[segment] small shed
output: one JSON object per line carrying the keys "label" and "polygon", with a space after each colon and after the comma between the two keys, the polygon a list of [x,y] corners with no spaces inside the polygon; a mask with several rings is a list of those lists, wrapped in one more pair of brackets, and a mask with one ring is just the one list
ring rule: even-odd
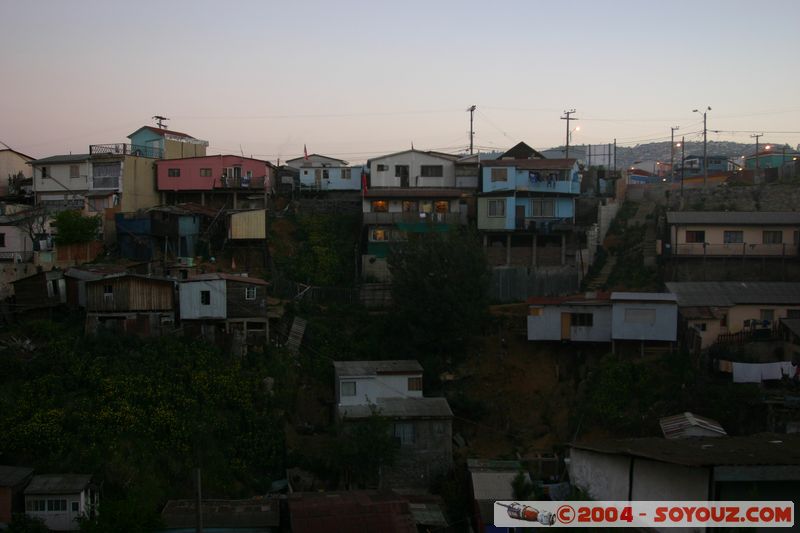
{"label": "small shed", "polygon": [[26,311],[41,308],[54,307],[66,303],[66,287],[62,270],[52,270],[44,272],[39,272],[30,276],[13,281],[15,303],[18,311]]}
{"label": "small shed", "polygon": [[265,239],[265,209],[258,209],[256,210],[251,210],[235,212],[230,215],[229,235],[229,239],[236,240],[252,240],[257,239],[261,240]]}
{"label": "small shed", "polygon": [[172,330],[174,326],[175,309],[174,281],[170,279],[129,273],[122,273],[86,281],[86,305],[87,309],[86,326],[87,333],[96,333],[100,326],[124,332],[145,336],[157,336]]}
{"label": "small shed", "polygon": [[64,474],[55,475],[37,475],[32,477],[30,482],[24,492],[26,513],[32,517],[42,519],[49,529],[59,531],[79,530],[77,519],[82,516],[92,516],[98,507],[99,495],[97,486],[92,483],[92,475]]}
{"label": "small shed", "polygon": [[24,500],[23,489],[33,475],[33,469],[26,467],[10,466],[0,465],[0,529],[4,528],[11,522],[12,514],[24,512]]}
{"label": "small shed", "polygon": [[612,340],[664,341],[673,342],[677,340],[677,317],[678,313],[677,298],[673,293],[613,292],[611,296],[612,306]]}

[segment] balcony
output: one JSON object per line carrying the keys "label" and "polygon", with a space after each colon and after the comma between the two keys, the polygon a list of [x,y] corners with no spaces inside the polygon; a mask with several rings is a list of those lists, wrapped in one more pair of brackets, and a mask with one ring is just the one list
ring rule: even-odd
{"label": "balcony", "polygon": [[245,176],[241,177],[226,177],[224,176],[215,181],[214,186],[215,189],[264,189],[265,177],[249,177]]}
{"label": "balcony", "polygon": [[713,257],[798,257],[798,246],[794,244],[787,244],[783,243],[773,244],[760,244],[738,243],[719,244],[701,243],[686,243],[673,245],[671,252],[672,256]]}
{"label": "balcony", "polygon": [[127,155],[159,159],[163,157],[163,151],[159,148],[140,145],[136,145],[121,143],[115,143],[113,144],[104,144],[90,145],[89,150],[91,155]]}
{"label": "balcony", "polygon": [[91,182],[91,190],[118,190],[119,188],[120,176],[93,176]]}
{"label": "balcony", "polygon": [[418,212],[367,212],[363,214],[363,224],[416,224],[428,222],[438,224],[458,225],[462,223],[460,213],[431,213],[422,218]]}

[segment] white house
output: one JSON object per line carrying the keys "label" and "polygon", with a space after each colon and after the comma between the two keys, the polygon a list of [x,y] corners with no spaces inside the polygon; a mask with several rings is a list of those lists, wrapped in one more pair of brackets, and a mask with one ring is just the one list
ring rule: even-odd
{"label": "white house", "polygon": [[57,531],[79,530],[77,519],[82,516],[91,516],[98,511],[99,493],[96,486],[92,483],[90,475],[62,474],[64,475],[34,475],[24,492],[26,514],[34,518],[42,519],[49,529]]}
{"label": "white house", "polygon": [[50,205],[56,207],[68,206],[83,209],[90,186],[90,177],[92,173],[92,163],[90,154],[68,154],[66,155],[58,155],[31,161],[33,180],[33,188],[37,205]]}
{"label": "white house", "polygon": [[550,298],[544,297],[533,297],[528,300],[529,308],[527,319],[528,340],[533,341],[611,342],[612,313],[609,293],[589,292],[571,296]]}
{"label": "white house", "polygon": [[387,360],[385,361],[348,361],[334,362],[334,368],[336,380],[335,386],[337,403],[340,407],[340,413],[346,414],[346,406],[366,406],[376,403],[378,399],[389,398],[423,398],[423,369],[417,361],[411,360]]}
{"label": "white house", "polygon": [[675,342],[677,338],[677,297],[670,293],[616,292],[611,294],[612,312],[612,340],[662,341]]}
{"label": "white house", "polygon": [[301,186],[318,190],[337,191],[359,191],[362,185],[361,176],[362,166],[350,166],[347,161],[317,154],[311,154],[306,157],[300,157],[286,161],[286,165],[298,171]]}

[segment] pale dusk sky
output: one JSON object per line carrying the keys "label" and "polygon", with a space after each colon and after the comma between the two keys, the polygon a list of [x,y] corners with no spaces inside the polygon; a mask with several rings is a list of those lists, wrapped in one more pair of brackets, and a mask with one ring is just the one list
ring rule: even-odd
{"label": "pale dusk sky", "polygon": [[709,140],[751,141],[750,132],[764,132],[761,142],[800,144],[800,73],[793,62],[800,49],[800,1],[775,0],[763,5],[747,1],[608,1],[425,2],[337,1],[303,2],[237,1],[84,1],[0,0],[0,141],[32,157],[88,152],[88,145],[127,141],[126,136],[158,115],[171,117],[167,127],[210,141],[209,153],[241,153],[273,161],[302,155],[304,143],[310,151],[358,162],[374,155],[410,148],[462,151],[468,147],[469,106],[475,104],[475,146],[484,151],[509,146],[521,140],[540,149],[564,143],[563,110],[577,109],[573,144],[610,143],[615,137],[620,145],[669,140],[671,125],[690,140],[701,140],[702,117],[691,110],[712,107],[708,115]]}

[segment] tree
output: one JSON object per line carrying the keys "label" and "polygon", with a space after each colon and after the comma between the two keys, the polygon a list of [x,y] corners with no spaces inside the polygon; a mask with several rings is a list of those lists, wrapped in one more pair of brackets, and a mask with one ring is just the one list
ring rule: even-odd
{"label": "tree", "polygon": [[393,437],[391,432],[392,424],[390,420],[380,415],[379,410],[373,405],[371,409],[372,414],[368,417],[356,420],[346,420],[342,422],[333,455],[336,462],[335,466],[343,477],[344,485],[348,488],[354,485],[365,486],[377,480],[380,467],[393,464],[399,444]]}
{"label": "tree", "polygon": [[411,355],[419,359],[426,368],[427,375],[437,375],[446,368],[448,361],[454,362],[463,357],[464,350],[473,336],[479,332],[488,310],[488,288],[490,276],[485,254],[476,233],[464,230],[454,230],[444,233],[428,233],[413,236],[390,251],[388,262],[392,277],[392,307],[389,334],[395,337],[394,345],[406,356]]}
{"label": "tree", "polygon": [[90,217],[83,216],[79,211],[66,210],[58,213],[55,217],[55,225],[57,228],[57,233],[54,238],[57,245],[68,244],[84,243],[92,241],[97,238],[101,222],[100,218],[96,216]]}

